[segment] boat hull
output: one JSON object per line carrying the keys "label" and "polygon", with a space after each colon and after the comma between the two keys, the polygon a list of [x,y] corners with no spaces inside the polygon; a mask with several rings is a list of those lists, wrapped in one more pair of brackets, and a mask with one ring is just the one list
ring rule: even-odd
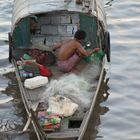
{"label": "boat hull", "polygon": [[[40,4],[32,0],[28,0],[21,8],[16,6],[25,1],[25,0],[20,1],[15,0],[14,6],[15,4],[14,10],[11,33],[9,33],[9,60],[15,68],[16,75],[21,94],[22,100],[24,104],[27,114],[29,118],[23,130],[25,132],[31,122],[37,135],[38,140],[43,140],[48,139],[55,140],[63,139],[70,140],[83,140],[89,135],[88,131],[89,131],[91,121],[94,116],[94,112],[101,95],[100,90],[101,83],[103,82],[105,72],[104,65],[106,62],[106,56],[109,63],[110,61],[110,41],[109,34],[107,30],[106,20],[102,0],[96,1],[97,0],[89,1],[91,5],[85,6],[87,5],[77,5],[73,0],[69,3],[65,2],[60,6],[60,1],[55,0],[55,4],[47,10],[38,8],[37,3],[40,5],[44,4],[52,4],[53,0],[49,2],[40,0]],[[40,97],[43,97],[45,91],[47,90],[49,95],[51,91],[48,90],[48,85],[31,90],[26,88],[24,84],[25,80],[29,78],[21,76],[21,72],[19,68],[18,61],[26,62],[23,60],[24,54],[29,54],[29,50],[38,50],[42,52],[42,54],[47,51],[53,53],[52,50],[53,45],[57,42],[62,41],[73,38],[74,34],[78,29],[84,30],[87,35],[86,41],[81,44],[86,50],[91,50],[96,47],[100,48],[101,52],[95,55],[82,59],[82,60],[77,67],[78,74],[67,74],[67,76],[63,73],[58,70],[56,64],[49,66],[47,64],[47,68],[50,68],[53,74],[53,75],[49,80],[49,85],[55,81],[54,88],[56,87],[57,83],[62,84],[59,88],[59,92],[63,90],[63,85],[65,85],[67,90],[65,92],[69,91],[73,92],[73,89],[70,90],[69,87],[71,86],[75,87],[71,84],[80,79],[84,84],[79,86],[78,91],[83,92],[81,89],[86,88],[85,93],[90,94],[90,102],[86,108],[86,98],[88,97],[82,97],[83,100],[85,98],[85,102],[79,101],[78,97],[73,94],[71,96],[67,94],[73,101],[79,105],[83,109],[76,111],[72,116],[62,118],[59,129],[50,129],[46,131],[40,124],[38,117],[40,101]],[[41,60],[37,58],[41,56],[37,56],[35,60],[39,65]],[[85,87],[86,84],[91,86],[89,88]],[[58,1],[58,7],[55,5]],[[23,14],[22,10],[26,12]],[[53,54],[56,55],[56,59],[58,54]],[[54,11],[54,5],[56,9]],[[20,13],[16,12],[20,10]],[[18,15],[15,18],[14,15]],[[44,65],[43,61],[42,63],[43,67]],[[71,78],[66,81],[67,78]],[[35,6],[37,6],[35,11]],[[67,85],[70,85],[68,88]],[[72,81],[71,83],[68,81]]]}

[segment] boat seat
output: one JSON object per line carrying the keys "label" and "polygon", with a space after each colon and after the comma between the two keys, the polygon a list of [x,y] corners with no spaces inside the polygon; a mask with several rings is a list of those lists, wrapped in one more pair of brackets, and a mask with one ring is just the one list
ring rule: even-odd
{"label": "boat seat", "polygon": [[69,129],[71,130],[60,132],[56,132],[49,134],[47,134],[48,138],[48,140],[51,139],[51,140],[54,139],[61,140],[65,139],[70,140],[76,140],[74,138],[78,137],[77,138],[79,137],[79,129]]}

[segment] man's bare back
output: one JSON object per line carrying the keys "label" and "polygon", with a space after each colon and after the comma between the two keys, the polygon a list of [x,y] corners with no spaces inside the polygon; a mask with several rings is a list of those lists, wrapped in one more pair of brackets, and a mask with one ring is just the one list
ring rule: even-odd
{"label": "man's bare back", "polygon": [[68,59],[70,58],[68,57],[71,57],[77,50],[77,48],[81,46],[79,42],[74,39],[73,39],[71,40],[70,40],[66,42],[63,43],[60,48],[58,54],[58,60],[64,61]]}
{"label": "man's bare back", "polygon": [[80,61],[82,56],[84,57],[89,56],[94,52],[99,51],[99,48],[94,48],[93,50],[87,51],[82,47],[81,42],[81,41],[85,39],[86,35],[85,31],[79,30],[75,33],[74,38],[75,39],[71,39],[71,40],[59,43],[56,44],[53,49],[54,51],[58,48],[59,48],[58,53],[58,60],[57,64],[59,69],[64,72],[68,72],[75,68],[76,66]]}
{"label": "man's bare back", "polygon": [[78,53],[82,56],[88,56],[92,54],[94,52],[99,51],[99,48],[94,48],[93,50],[89,51],[87,51],[83,48],[82,47],[79,40],[75,39],[74,39],[67,41],[61,44],[59,47],[60,48],[58,54],[58,60],[64,61],[70,58],[73,54],[77,52]]}

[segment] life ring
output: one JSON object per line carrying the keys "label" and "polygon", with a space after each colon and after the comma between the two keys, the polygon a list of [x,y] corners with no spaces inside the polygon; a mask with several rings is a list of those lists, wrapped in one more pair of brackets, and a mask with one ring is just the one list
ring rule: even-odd
{"label": "life ring", "polygon": [[107,60],[109,63],[111,61],[111,57],[110,46],[110,35],[108,31],[106,32],[105,33],[105,41],[104,39],[105,47],[105,52]]}

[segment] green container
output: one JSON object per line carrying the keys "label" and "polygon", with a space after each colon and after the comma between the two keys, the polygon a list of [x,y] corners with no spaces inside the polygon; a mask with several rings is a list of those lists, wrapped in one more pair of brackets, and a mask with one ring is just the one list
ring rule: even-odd
{"label": "green container", "polygon": [[24,60],[32,60],[33,59],[30,55],[26,54],[24,54],[23,57]]}
{"label": "green container", "polygon": [[106,53],[102,50],[99,51],[94,53],[90,56],[84,58],[85,61],[89,63],[93,62],[94,61],[101,61],[103,58],[105,54]]}

